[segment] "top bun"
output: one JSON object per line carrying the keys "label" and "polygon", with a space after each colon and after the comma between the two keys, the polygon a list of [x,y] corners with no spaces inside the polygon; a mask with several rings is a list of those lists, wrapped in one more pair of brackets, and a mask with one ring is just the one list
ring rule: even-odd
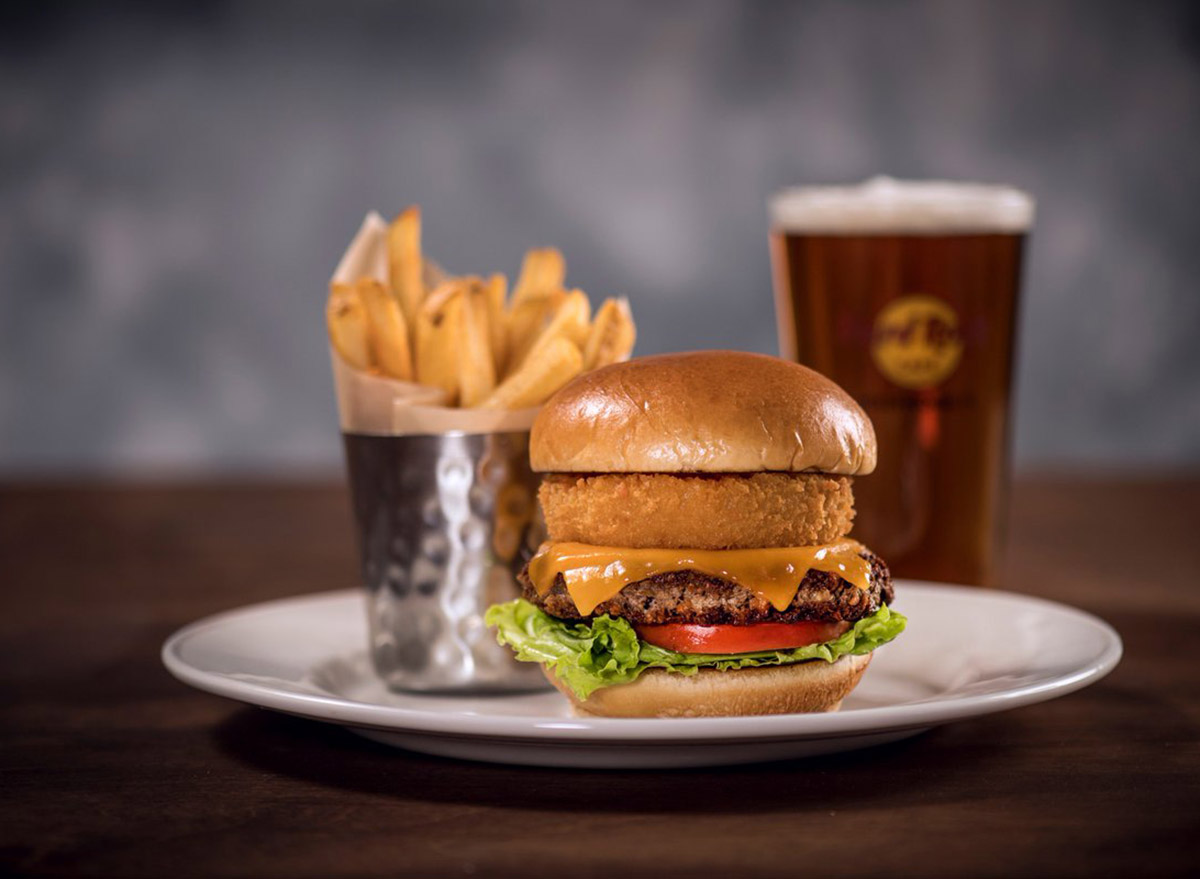
{"label": "top bun", "polygon": [[597,369],[570,382],[546,403],[533,424],[530,448],[531,469],[540,472],[664,473],[711,472],[810,471],[846,475],[868,474],[875,469],[877,448],[873,426],[861,407],[833,381],[804,366],[765,355],[730,351],[699,351],[646,357]]}

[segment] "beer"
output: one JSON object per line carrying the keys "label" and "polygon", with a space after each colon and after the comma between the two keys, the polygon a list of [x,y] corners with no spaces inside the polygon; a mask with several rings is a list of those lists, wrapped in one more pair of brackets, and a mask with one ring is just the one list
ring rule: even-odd
{"label": "beer", "polygon": [[886,559],[897,576],[978,584],[990,581],[997,552],[1008,467],[1010,402],[1022,251],[1034,204],[1026,194],[1009,188],[947,183],[906,183],[880,178],[855,187],[809,187],[785,191],[771,200],[771,241],[781,352],[828,375],[859,401],[870,415],[878,435],[878,467],[873,475],[856,481],[856,536]]}

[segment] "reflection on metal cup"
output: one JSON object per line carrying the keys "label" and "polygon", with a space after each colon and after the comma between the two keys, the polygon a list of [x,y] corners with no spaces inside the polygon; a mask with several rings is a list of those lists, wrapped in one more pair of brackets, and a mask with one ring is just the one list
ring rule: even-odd
{"label": "reflection on metal cup", "polygon": [[482,620],[487,606],[519,595],[515,577],[541,541],[544,533],[536,501],[538,478],[528,467],[528,431],[474,434],[461,432],[399,436],[344,432],[344,442],[361,551],[363,583],[367,589],[372,660],[380,675],[393,690],[463,692],[528,690],[547,686],[537,666],[516,661],[510,650],[499,645]]}

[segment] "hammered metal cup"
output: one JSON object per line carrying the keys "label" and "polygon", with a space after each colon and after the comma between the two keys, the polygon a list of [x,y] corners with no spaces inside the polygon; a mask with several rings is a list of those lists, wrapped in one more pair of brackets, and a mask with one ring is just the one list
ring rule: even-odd
{"label": "hammered metal cup", "polygon": [[482,620],[489,605],[518,596],[517,575],[545,534],[537,504],[538,477],[528,468],[528,431],[484,434],[383,435],[343,432],[368,602],[371,658],[378,673],[392,690],[431,692],[498,692],[536,689],[547,686],[537,665],[516,662],[510,649],[500,646]]}

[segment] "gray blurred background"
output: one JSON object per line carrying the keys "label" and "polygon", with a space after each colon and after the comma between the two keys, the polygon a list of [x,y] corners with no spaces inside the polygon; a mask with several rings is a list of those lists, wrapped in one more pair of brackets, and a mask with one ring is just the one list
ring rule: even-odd
{"label": "gray blurred background", "polygon": [[1035,193],[1040,209],[1025,274],[1016,447],[1018,467],[1195,467],[1200,453],[1200,4],[1144,2],[601,3],[217,3],[118,5],[7,4],[0,16],[0,473],[8,475],[333,471],[341,462],[322,316],[326,278],[367,208],[390,214],[415,201],[425,208],[427,250],[455,271],[515,270],[526,246],[554,243],[567,254],[570,281],[596,296],[628,294],[641,326],[640,353],[717,346],[776,352],[764,199],[786,183],[848,181],[879,173],[1008,181]]}

